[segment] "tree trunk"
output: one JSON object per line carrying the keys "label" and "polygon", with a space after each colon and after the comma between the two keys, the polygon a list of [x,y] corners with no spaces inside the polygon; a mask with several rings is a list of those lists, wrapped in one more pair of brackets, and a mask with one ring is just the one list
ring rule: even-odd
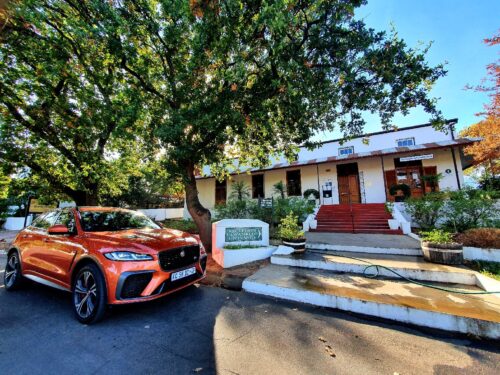
{"label": "tree trunk", "polygon": [[98,188],[95,184],[89,187],[88,187],[86,191],[80,190],[75,191],[69,195],[75,202],[77,206],[94,206],[98,205]]}
{"label": "tree trunk", "polygon": [[187,208],[190,214],[198,228],[201,240],[206,250],[210,253],[212,241],[211,214],[209,210],[203,207],[199,200],[194,171],[194,165],[189,164],[186,168],[186,179],[184,184],[186,197],[186,202]]}

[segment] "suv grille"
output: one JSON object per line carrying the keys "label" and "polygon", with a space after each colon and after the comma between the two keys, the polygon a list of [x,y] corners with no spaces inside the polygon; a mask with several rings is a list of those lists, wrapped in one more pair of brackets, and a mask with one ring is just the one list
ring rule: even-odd
{"label": "suv grille", "polygon": [[186,246],[163,251],[159,253],[159,263],[161,267],[164,271],[170,271],[188,266],[195,263],[199,260],[200,252],[199,245],[193,245],[191,246]]}

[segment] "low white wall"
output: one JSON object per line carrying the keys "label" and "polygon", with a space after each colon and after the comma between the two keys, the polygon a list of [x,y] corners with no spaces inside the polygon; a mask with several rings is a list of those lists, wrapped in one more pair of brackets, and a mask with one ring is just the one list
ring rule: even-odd
{"label": "low white wall", "polygon": [[[24,228],[24,222],[25,218],[23,217],[7,217],[6,220],[5,224],[3,225],[3,229],[8,230],[20,230]],[[32,217],[28,215],[27,224],[28,225],[30,225],[32,221]]]}
{"label": "low white wall", "polygon": [[181,218],[183,217],[183,208],[162,208],[160,209],[139,209],[137,210],[141,212],[157,221],[162,221],[166,219],[170,219]]}
{"label": "low white wall", "polygon": [[470,260],[480,260],[496,262],[500,262],[500,249],[490,249],[486,248],[468,247],[464,246],[463,250],[464,258]]}

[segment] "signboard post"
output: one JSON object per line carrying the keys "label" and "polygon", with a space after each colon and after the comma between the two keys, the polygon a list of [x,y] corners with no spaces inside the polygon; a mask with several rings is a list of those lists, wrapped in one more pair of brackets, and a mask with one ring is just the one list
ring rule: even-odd
{"label": "signboard post", "polygon": [[27,224],[27,219],[30,214],[40,214],[57,208],[59,204],[45,205],[40,203],[38,199],[35,199],[33,195],[28,195],[28,200],[25,212],[24,228]]}

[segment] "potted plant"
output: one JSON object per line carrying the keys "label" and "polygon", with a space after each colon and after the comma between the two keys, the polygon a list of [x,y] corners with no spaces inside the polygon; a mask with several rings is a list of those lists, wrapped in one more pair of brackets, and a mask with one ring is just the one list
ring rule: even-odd
{"label": "potted plant", "polygon": [[280,221],[281,223],[278,229],[280,238],[282,239],[283,245],[290,247],[294,249],[294,253],[301,253],[305,251],[305,246],[306,240],[304,236],[304,232],[301,227],[297,223],[299,218],[292,213],[290,213]]}
{"label": "potted plant", "polygon": [[454,241],[451,233],[441,230],[435,229],[427,232],[421,232],[421,247],[424,255],[424,259],[430,262],[444,264],[454,265],[463,263],[463,245]]}
{"label": "potted plant", "polygon": [[431,192],[436,192],[436,188],[439,186],[439,182],[442,178],[443,177],[441,173],[437,173],[439,174],[433,174],[425,175],[421,176],[422,179],[427,186],[430,187]]}
{"label": "potted plant", "polygon": [[394,196],[396,202],[400,202],[404,201],[410,197],[411,195],[411,190],[410,186],[404,183],[400,183],[402,184],[395,184],[390,187],[389,192],[391,196]]}

